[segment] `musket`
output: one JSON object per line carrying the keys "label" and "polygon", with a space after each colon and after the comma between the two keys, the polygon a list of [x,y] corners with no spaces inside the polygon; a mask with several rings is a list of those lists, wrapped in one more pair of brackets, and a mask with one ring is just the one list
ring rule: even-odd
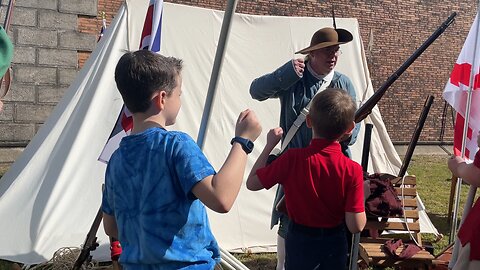
{"label": "musket", "polygon": [[98,243],[96,242],[97,238],[96,235],[100,225],[103,216],[103,212],[101,208],[102,207],[100,207],[95,218],[93,223],[88,233],[87,234],[86,239],[82,247],[82,249],[79,256],[75,262],[73,268],[72,266],[72,270],[78,270],[82,269],[82,266],[86,261],[88,264],[91,259],[91,257],[90,252],[94,250],[98,247]]}
{"label": "musket", "polygon": [[369,115],[374,107],[380,100],[382,98],[386,91],[400,76],[426,49],[439,37],[454,20],[457,13],[453,12],[441,26],[419,47],[402,65],[398,70],[394,72],[380,88],[358,109],[355,114],[355,122],[359,123]]}
{"label": "musket", "polygon": [[425,102],[424,107],[421,114],[414,132],[411,140],[408,147],[398,175],[398,177],[402,177],[405,176],[408,167],[412,157],[419,138],[425,122],[432,104],[434,99],[434,97],[430,95]]}
{"label": "musket", "polygon": [[7,8],[7,12],[5,18],[4,24],[3,26],[7,34],[10,27],[10,25],[11,19],[13,15],[13,9],[15,0],[9,0],[8,6]]}

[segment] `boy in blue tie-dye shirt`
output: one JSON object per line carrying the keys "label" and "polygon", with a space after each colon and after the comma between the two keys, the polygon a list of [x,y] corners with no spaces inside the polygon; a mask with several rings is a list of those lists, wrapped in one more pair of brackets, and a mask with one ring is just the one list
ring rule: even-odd
{"label": "boy in blue tie-dye shirt", "polygon": [[167,131],[165,127],[174,124],[181,105],[182,61],[172,57],[167,57],[145,50],[126,53],[118,62],[115,72],[115,79],[125,104],[133,115],[134,126],[131,135],[123,138],[118,149],[114,152],[107,167],[102,206],[104,214],[104,227],[107,235],[119,239],[123,248],[119,261],[125,269],[212,269],[219,262],[220,256],[217,243],[210,229],[205,206],[217,212],[225,213],[230,210],[238,194],[244,173],[247,157],[255,140],[261,132],[261,127],[253,111],[247,110],[241,112],[236,124],[235,135],[230,153],[217,174],[195,142],[187,134],[177,131]]}

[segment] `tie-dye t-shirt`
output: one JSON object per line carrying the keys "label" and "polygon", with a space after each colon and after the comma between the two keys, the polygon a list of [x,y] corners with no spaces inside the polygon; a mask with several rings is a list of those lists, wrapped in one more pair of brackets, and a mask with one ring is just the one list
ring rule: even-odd
{"label": "tie-dye t-shirt", "polygon": [[102,206],[104,212],[115,217],[117,223],[119,239],[122,245],[123,251],[119,261],[127,269],[213,269],[220,258],[218,245],[210,229],[205,207],[191,192],[193,186],[206,177],[216,173],[194,141],[185,133],[165,130],[161,128],[151,128],[143,132],[123,138],[117,151],[113,154],[107,167]]}

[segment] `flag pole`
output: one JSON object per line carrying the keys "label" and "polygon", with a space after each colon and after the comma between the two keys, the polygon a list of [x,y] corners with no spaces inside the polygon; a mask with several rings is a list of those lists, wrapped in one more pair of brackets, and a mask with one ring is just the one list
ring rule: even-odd
{"label": "flag pole", "polygon": [[[466,109],[464,119],[464,125],[462,141],[461,156],[465,159],[466,138],[468,130],[468,124],[470,115],[470,111],[473,87],[474,87],[474,77],[476,73],[477,67],[477,59],[478,33],[480,29],[480,20],[478,16],[480,9],[480,0],[477,4],[476,27],[474,47],[472,65],[470,76],[467,99]],[[460,242],[457,236],[457,215],[460,202],[460,195],[462,182],[462,178],[457,178],[457,181],[455,193],[455,201],[453,213],[452,224],[450,239],[455,239],[454,249],[452,255],[448,268],[451,269],[454,267],[457,259],[460,246]],[[471,209],[477,188],[471,184],[469,191],[464,207],[461,219],[460,226],[464,221],[468,214]]]}
{"label": "flag pole", "polygon": [[[224,16],[222,23],[220,35],[213,66],[203,112],[197,140],[197,145],[203,150],[208,129],[207,129],[211,114],[212,104],[213,104],[218,82],[219,74],[222,66],[229,33],[232,19],[237,4],[237,0],[228,0]],[[237,269],[248,270],[248,268],[222,248],[219,247],[221,254],[223,264],[230,269]]]}
{"label": "flag pole", "polygon": [[212,106],[214,99],[216,91],[219,75],[223,62],[224,54],[228,39],[229,32],[231,24],[231,20],[233,16],[237,4],[237,0],[228,0],[221,28],[219,39],[211,75],[205,103],[204,108],[202,115],[201,122],[197,139],[197,144],[202,150],[205,143],[205,139],[208,131],[207,127],[210,119]]}

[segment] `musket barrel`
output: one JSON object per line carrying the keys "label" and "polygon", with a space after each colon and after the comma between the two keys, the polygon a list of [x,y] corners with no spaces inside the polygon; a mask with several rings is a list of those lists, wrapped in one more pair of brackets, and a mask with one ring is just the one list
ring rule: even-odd
{"label": "musket barrel", "polygon": [[409,57],[388,79],[356,112],[355,117],[355,121],[356,123],[360,122],[368,116],[371,112],[373,108],[379,101],[385,93],[386,91],[402,74],[428,47],[439,37],[454,20],[457,13],[453,12],[431,36]]}
{"label": "musket barrel", "polygon": [[7,33],[10,27],[10,23],[12,16],[14,4],[15,0],[9,0],[7,10],[7,12],[5,16],[4,24],[3,27]]}

